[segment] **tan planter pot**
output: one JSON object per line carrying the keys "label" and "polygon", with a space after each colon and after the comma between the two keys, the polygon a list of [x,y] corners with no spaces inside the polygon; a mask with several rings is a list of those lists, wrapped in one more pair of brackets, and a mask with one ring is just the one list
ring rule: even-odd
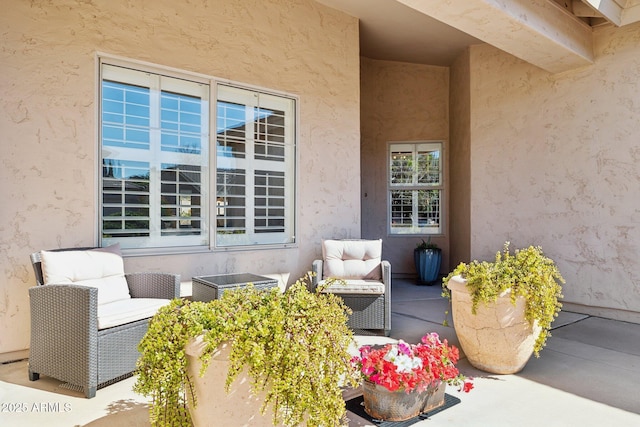
{"label": "tan planter pot", "polygon": [[478,369],[497,374],[511,374],[516,373],[523,369],[532,354],[536,339],[542,329],[534,322],[533,328],[524,317],[525,299],[519,296],[514,306],[508,291],[501,295],[495,303],[485,304],[479,303],[476,314],[472,314],[472,298],[466,286],[466,280],[459,276],[453,276],[446,286],[451,290],[452,302],[452,314],[455,331],[463,351],[471,364]]}
{"label": "tan planter pot", "polygon": [[265,393],[256,396],[250,392],[251,379],[245,372],[241,373],[232,384],[229,394],[225,390],[225,383],[228,370],[228,357],[230,349],[228,345],[223,345],[213,356],[204,376],[200,377],[201,362],[199,358],[205,346],[201,336],[187,344],[185,351],[188,363],[188,373],[193,379],[197,402],[195,406],[189,401],[189,409],[194,425],[199,426],[224,425],[226,427],[272,427],[273,413],[269,407],[263,416],[259,411],[264,401]]}

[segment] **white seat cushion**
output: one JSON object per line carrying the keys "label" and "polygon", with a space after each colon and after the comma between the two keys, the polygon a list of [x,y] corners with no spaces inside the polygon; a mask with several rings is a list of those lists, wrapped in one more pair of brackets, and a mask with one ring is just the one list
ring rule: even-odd
{"label": "white seat cushion", "polygon": [[107,248],[100,248],[88,250],[68,251],[41,251],[41,256],[44,284],[69,284],[89,286],[98,288],[98,305],[131,298],[127,282],[124,273],[124,266],[120,251],[119,245],[114,245]]}
{"label": "white seat cushion", "polygon": [[[337,281],[327,288],[322,292],[340,294],[370,294],[381,295],[385,293],[385,286],[382,282],[374,280],[350,279],[346,279],[343,284]],[[318,286],[321,286],[327,281],[323,280],[319,282]]]}
{"label": "white seat cushion", "polygon": [[324,240],[322,246],[324,263],[323,264],[323,278],[334,277],[348,279],[381,280],[382,276],[381,268],[382,240]]}
{"label": "white seat cushion", "polygon": [[161,307],[170,303],[169,299],[141,298],[132,298],[130,299],[120,300],[104,304],[98,306],[98,329],[104,329],[143,319],[152,317],[157,311]]}

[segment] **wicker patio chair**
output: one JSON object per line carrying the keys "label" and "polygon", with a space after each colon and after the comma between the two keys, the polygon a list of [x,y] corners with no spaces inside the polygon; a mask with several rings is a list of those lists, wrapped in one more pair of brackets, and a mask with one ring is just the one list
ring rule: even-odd
{"label": "wicker patio chair", "polygon": [[[38,285],[29,289],[31,316],[31,332],[29,366],[29,380],[38,380],[40,375],[49,376],[82,389],[88,399],[94,397],[98,388],[131,376],[139,356],[137,345],[147,330],[150,317],[143,318],[100,329],[98,314],[98,288],[71,284],[45,284],[40,251],[30,255]],[[133,305],[146,303],[143,299],[158,299],[169,300],[179,296],[181,276],[167,273],[134,273],[125,275]],[[55,250],[50,252],[91,250],[93,248],[72,248]],[[153,300],[151,304],[165,303]]]}
{"label": "wicker patio chair", "polygon": [[381,259],[382,247],[382,240],[323,240],[322,245],[323,259],[315,260],[311,269],[315,273],[312,279],[312,285],[313,289],[329,277],[344,279],[344,284],[336,283],[324,290],[339,295],[352,312],[348,320],[349,327],[359,333],[368,333],[372,329],[389,337],[391,329],[391,266],[389,262]]}

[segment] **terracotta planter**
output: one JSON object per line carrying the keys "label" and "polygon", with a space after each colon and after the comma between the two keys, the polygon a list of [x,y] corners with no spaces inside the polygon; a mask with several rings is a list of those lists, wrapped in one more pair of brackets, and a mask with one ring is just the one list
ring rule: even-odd
{"label": "terracotta planter", "polygon": [[439,383],[438,385],[430,386],[426,391],[420,392],[415,391],[408,393],[404,391],[390,391],[384,387],[366,380],[363,384],[363,397],[365,410],[372,418],[387,421],[404,421],[415,417],[425,412],[431,411],[443,405],[445,400],[445,391],[446,383]]}
{"label": "terracotta planter", "polygon": [[459,276],[453,276],[446,286],[451,290],[453,324],[462,349],[471,364],[478,369],[497,374],[511,374],[516,373],[523,369],[532,354],[536,339],[542,329],[536,323],[532,326],[524,317],[525,299],[519,296],[513,306],[509,292],[502,294],[496,302],[486,305],[481,302],[478,306],[476,315],[471,312],[472,298],[466,286],[466,280]]}
{"label": "terracotta planter", "polygon": [[187,344],[185,351],[188,362],[188,371],[193,380],[197,403],[195,407],[191,401],[188,406],[194,426],[205,426],[216,425],[221,422],[227,427],[272,427],[273,413],[268,407],[264,415],[259,412],[264,401],[265,393],[256,396],[250,392],[251,379],[245,372],[241,373],[232,384],[230,392],[226,393],[224,387],[228,370],[228,364],[229,346],[225,344],[213,355],[204,377],[200,377],[201,360],[199,360],[204,344],[201,336]]}

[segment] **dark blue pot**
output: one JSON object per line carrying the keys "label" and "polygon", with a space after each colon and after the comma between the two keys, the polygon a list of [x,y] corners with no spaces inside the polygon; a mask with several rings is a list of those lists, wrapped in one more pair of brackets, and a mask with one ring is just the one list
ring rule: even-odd
{"label": "dark blue pot", "polygon": [[442,254],[441,249],[438,248],[434,249],[414,249],[414,261],[417,273],[418,273],[418,280],[420,284],[433,284],[437,280],[439,276]]}

